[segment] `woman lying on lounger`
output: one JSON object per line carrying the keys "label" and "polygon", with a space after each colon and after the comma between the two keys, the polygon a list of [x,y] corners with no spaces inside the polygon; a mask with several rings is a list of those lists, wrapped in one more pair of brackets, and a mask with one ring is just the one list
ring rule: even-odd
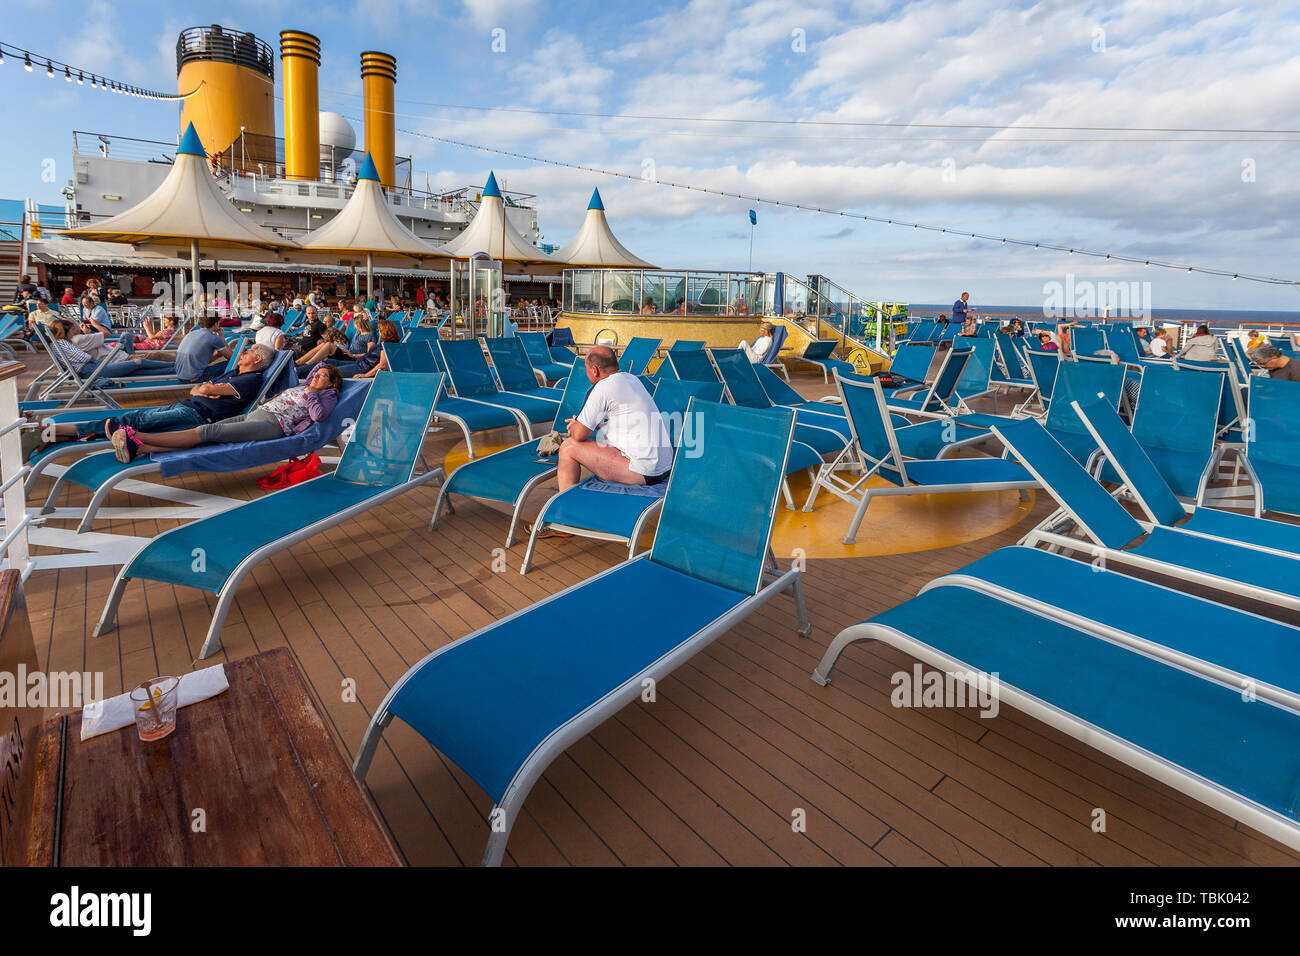
{"label": "woman lying on lounger", "polygon": [[313,423],[323,421],[335,409],[342,385],[342,377],[337,369],[322,363],[313,369],[306,384],[282,392],[249,414],[181,431],[144,433],[127,426],[113,432],[112,441],[118,460],[124,463],[132,461],[137,455],[190,448],[201,444],[266,441],[296,434],[305,430]]}

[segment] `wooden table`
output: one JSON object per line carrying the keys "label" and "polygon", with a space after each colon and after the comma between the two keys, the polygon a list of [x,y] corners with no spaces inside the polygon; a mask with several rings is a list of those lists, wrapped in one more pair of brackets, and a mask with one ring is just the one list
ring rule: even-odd
{"label": "wooden table", "polygon": [[28,865],[102,866],[401,865],[401,861],[341,751],[323,723],[289,651],[281,648],[225,665],[230,688],[219,696],[179,709],[177,730],[159,742],[141,743],[133,725],[81,742],[81,711],[45,721],[36,739],[37,772]]}

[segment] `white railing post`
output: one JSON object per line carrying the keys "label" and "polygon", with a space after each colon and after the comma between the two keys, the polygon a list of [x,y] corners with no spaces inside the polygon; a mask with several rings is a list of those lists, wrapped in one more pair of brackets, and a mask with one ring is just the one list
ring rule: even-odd
{"label": "white railing post", "polygon": [[24,367],[20,363],[5,363],[0,369],[0,426],[5,428],[0,437],[0,485],[4,485],[3,498],[5,526],[5,539],[9,540],[7,553],[0,558],[7,557],[10,568],[18,569],[25,578],[29,570],[29,551],[24,481],[15,479],[23,467],[21,447],[21,429],[17,427],[5,427],[16,424],[20,418],[17,388],[17,377]]}

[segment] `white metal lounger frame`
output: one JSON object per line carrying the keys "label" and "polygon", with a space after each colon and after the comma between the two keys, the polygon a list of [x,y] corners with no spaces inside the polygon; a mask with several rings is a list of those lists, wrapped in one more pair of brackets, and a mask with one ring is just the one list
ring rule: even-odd
{"label": "white metal lounger frame", "polygon": [[[204,660],[221,649],[220,635],[240,584],[253,568],[267,558],[296,544],[434,479],[443,480],[443,470],[439,468],[416,476],[377,495],[320,520],[253,551],[240,562],[223,585],[218,595],[211,623],[198,657]],[[125,574],[130,562],[117,575],[103,612],[92,635],[98,637],[113,629],[116,625],[117,610],[129,579]],[[189,525],[183,525],[155,537],[154,541],[168,534],[185,530]],[[327,475],[313,480],[322,480],[332,477]]]}
{"label": "white metal lounger frame", "polygon": [[[459,427],[465,438],[468,459],[476,459],[476,454],[471,429],[463,417],[436,408],[432,422],[447,421]],[[531,429],[521,413],[514,409],[509,409],[516,421],[520,444],[531,437]],[[453,394],[450,374],[447,372],[445,390],[449,397],[455,397],[459,401],[473,402],[477,404],[485,404],[472,399],[461,399]],[[435,347],[428,340],[424,340],[431,350]],[[503,409],[506,406],[491,406]]]}
{"label": "white metal lounger frame", "polygon": [[[951,586],[969,589],[1091,635],[1212,680],[1239,692],[1248,687],[1259,697],[1300,712],[1300,693],[1274,685],[1173,648],[1154,640],[1102,623],[975,576],[958,571],[933,580],[920,589],[917,596],[938,587]],[[1153,591],[1153,600],[1169,599],[1193,601],[1223,607],[1215,602],[1154,583],[1135,579]],[[1229,608],[1236,614],[1273,626],[1289,626],[1241,609]]]}
{"label": "white metal lounger frame", "polygon": [[[491,833],[482,861],[484,866],[499,866],[520,807],[550,764],[568,748],[629,704],[641,698],[645,678],[660,682],[681,665],[778,594],[790,592],[795,600],[799,635],[806,638],[811,633],[799,570],[795,569],[781,573],[768,569],[764,575],[773,578],[755,593],[613,689],[576,716],[551,731],[519,767],[506,791],[506,796],[490,815]],[[557,600],[625,567],[629,562],[623,562],[530,607],[525,608],[429,654],[392,687],[373,716],[361,744],[353,768],[362,786],[383,732],[394,719],[387,707],[408,678],[432,659],[538,607]],[[648,553],[629,560],[649,560]]]}
{"label": "white metal lounger frame", "polygon": [[[257,549],[242,559],[223,584],[218,596],[211,623],[199,655],[200,660],[209,657],[221,648],[220,634],[240,584],[256,565],[268,557],[341,523],[414,488],[434,480],[445,481],[443,468],[439,468],[419,474],[413,474],[405,481],[390,487],[376,495],[317,521]],[[118,607],[129,579],[127,572],[131,565],[129,560],[118,573],[93,636],[99,637],[115,627]],[[426,420],[417,434],[423,439],[437,402],[436,395]],[[154,537],[155,541],[167,535],[187,530],[191,525],[182,525]],[[311,481],[334,480],[332,474],[319,476]],[[234,514],[243,506],[238,506],[224,515]]]}
{"label": "white metal lounger frame", "polygon": [[[960,483],[920,486],[908,484],[905,459],[899,450],[891,419],[879,384],[873,380],[868,383],[846,383],[835,369],[836,384],[842,391],[845,387],[870,389],[873,393],[888,437],[890,452],[888,457],[879,460],[868,457],[862,447],[851,415],[847,416],[852,438],[848,446],[832,461],[822,466],[814,480],[802,511],[811,512],[822,487],[851,505],[856,505],[856,510],[843,541],[847,546],[854,543],[872,497],[907,496],[1009,490],[1019,490],[1022,500],[1026,499],[1026,490],[1037,486],[1037,481],[982,483]],[[868,487],[867,482],[886,465],[890,465],[898,471],[902,485],[879,488]],[[852,481],[836,476],[836,469],[851,468],[856,473]]]}
{"label": "white metal lounger frame", "polygon": [[[1000,680],[997,697],[1000,701],[1165,784],[1293,848],[1300,849],[1300,824],[1280,814],[1098,726]],[[860,641],[878,640],[891,645],[932,667],[966,680],[965,675],[979,673],[970,665],[892,627],[867,622],[845,628],[832,642],[812,676],[815,683],[829,685],[831,671],[840,654],[848,644]],[[1240,693],[1241,685],[1228,685]]]}
{"label": "white metal lounger frame", "polygon": [[[958,414],[962,406],[961,399],[957,392],[960,381],[960,375],[954,384],[949,398],[953,401],[946,401],[935,394],[948,366],[958,352],[974,354],[972,349],[960,349],[955,345],[944,352],[938,368],[933,377],[921,386],[915,387],[906,386],[892,391],[891,397],[916,396],[924,392],[925,398],[917,409],[905,406],[889,406],[886,398],[886,406],[890,412],[930,419],[944,419]],[[927,410],[932,401],[938,403],[941,407],[939,411]]]}
{"label": "white metal lounger frame", "polygon": [[[34,333],[45,349],[52,363],[49,367],[38,374],[29,386],[24,401],[43,400],[62,401],[62,408],[69,408],[88,393],[108,408],[121,408],[120,404],[103,387],[96,384],[104,368],[120,354],[122,346],[120,342],[115,345],[103,361],[98,362],[95,371],[84,379],[71,364],[44,327],[38,323],[34,327]],[[44,378],[52,373],[54,379],[44,382]]]}
{"label": "white metal lounger frame", "polygon": [[[1059,508],[1017,543],[1030,547],[1047,544],[1049,550],[1066,549],[1088,554],[1105,565],[1111,562],[1140,568],[1226,593],[1238,595],[1253,600],[1276,604],[1292,610],[1300,610],[1300,597],[1291,595],[1180,565],[1145,557],[1132,552],[1106,547],[1074,510],[1058,500]],[[1238,546],[1296,562],[1296,571],[1300,574],[1300,563],[1294,554],[1253,544],[1233,541]],[[1079,538],[1054,530],[1062,517],[1075,525],[1087,538]],[[1028,462],[1018,457],[1022,465],[1050,492],[1050,487]],[[1226,540],[1173,528],[1173,532],[1199,538],[1220,541]],[[1150,522],[1133,519],[1148,534],[1155,526]],[[1007,447],[1011,447],[995,425],[992,430]]]}
{"label": "white metal lounger frame", "polygon": [[[627,544],[628,548],[628,559],[634,557],[642,533],[647,522],[661,510],[664,499],[660,497],[648,505],[635,524],[630,537],[625,537],[614,533],[598,531],[544,520],[547,509],[563,492],[558,490],[542,505],[537,518],[533,523],[526,550],[520,568],[520,573],[525,576],[531,568],[537,539],[542,530],[551,530],[563,532],[586,538]],[[512,532],[515,525],[512,521]]]}
{"label": "white metal lounger frame", "polygon": [[[521,443],[535,437],[530,419],[520,410],[511,406],[497,404],[479,397],[462,397],[455,393],[450,367],[441,346],[441,338],[429,341],[430,347],[438,348],[438,358],[446,372],[446,392],[457,400],[509,411],[515,417],[519,430]],[[458,423],[466,435],[471,459],[474,455],[468,427],[464,420],[452,415],[443,415],[444,419]]]}
{"label": "white metal lounger frame", "polygon": [[[538,485],[554,477],[558,469],[558,465],[533,477],[521,488],[520,492],[512,504],[511,518],[506,536],[505,547],[509,548],[513,546],[520,515],[520,509],[531,493]],[[437,529],[445,508],[447,513],[454,514],[455,509],[448,486],[446,481],[440,487],[432,517],[427,529],[432,531]]]}

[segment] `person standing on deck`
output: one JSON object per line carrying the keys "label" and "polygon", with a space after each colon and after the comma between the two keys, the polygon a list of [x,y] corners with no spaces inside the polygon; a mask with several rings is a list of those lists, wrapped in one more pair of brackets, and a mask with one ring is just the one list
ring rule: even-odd
{"label": "person standing on deck", "polygon": [[968,304],[969,300],[969,292],[963,292],[958,300],[955,301],[952,308],[952,321],[964,326],[968,317],[969,308]]}

